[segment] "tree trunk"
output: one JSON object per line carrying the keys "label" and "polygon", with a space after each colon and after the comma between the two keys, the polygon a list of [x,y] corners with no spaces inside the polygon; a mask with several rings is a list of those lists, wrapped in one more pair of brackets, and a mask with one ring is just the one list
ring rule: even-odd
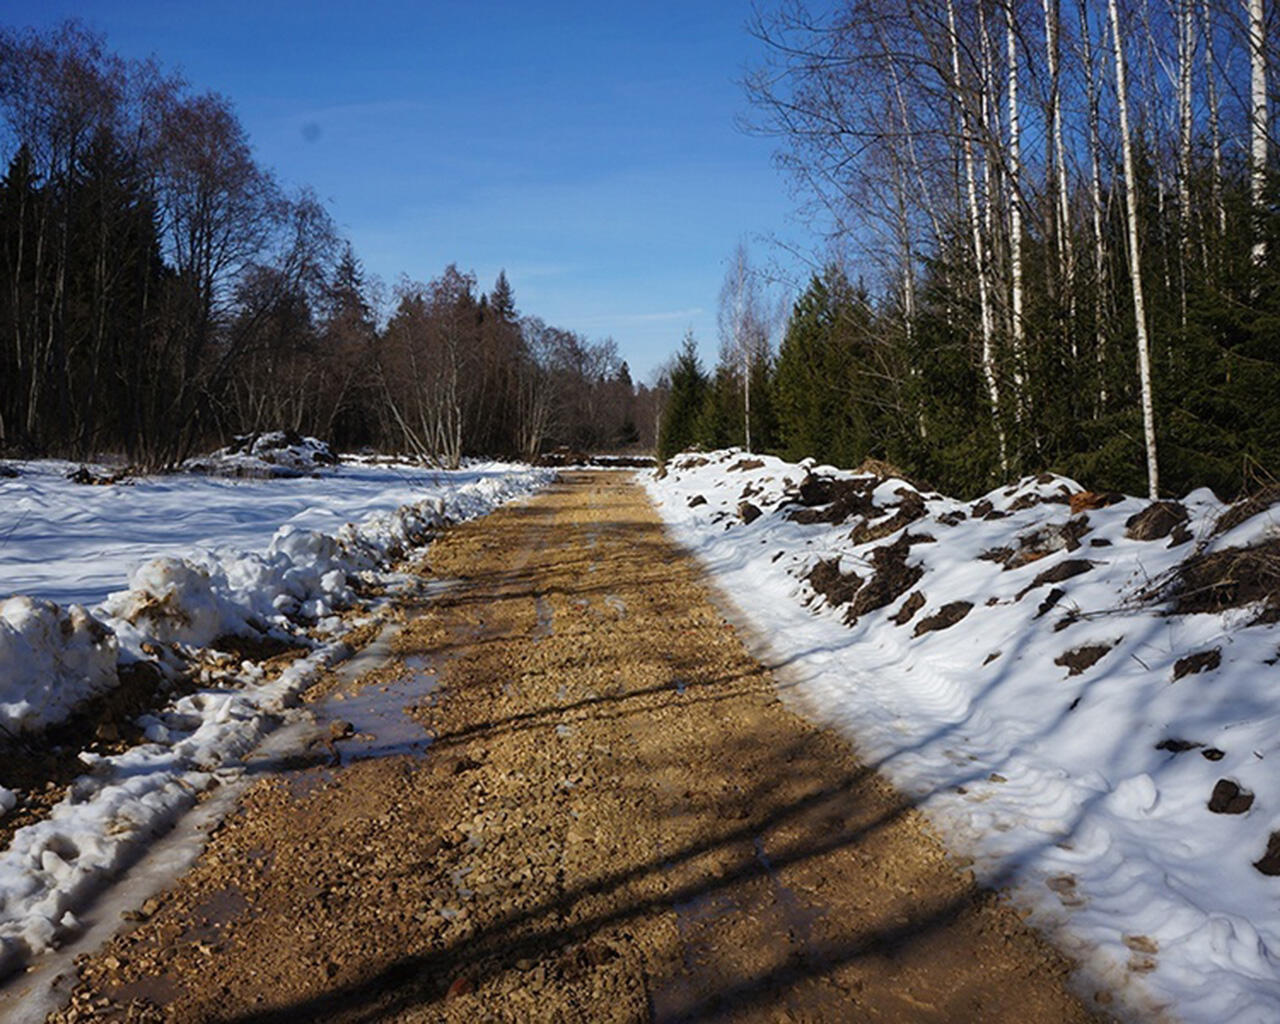
{"label": "tree trunk", "polygon": [[1023,363],[1025,342],[1022,238],[1023,230],[1022,224],[1020,162],[1020,129],[1018,91],[1018,63],[1013,0],[1006,0],[1005,10],[1008,71],[1008,108],[1009,130],[1008,164],[1010,218],[1010,255],[1012,286],[1011,320],[1013,351],[1013,378],[1019,404],[1024,401]]}
{"label": "tree trunk", "polygon": [[1098,412],[1104,411],[1108,398],[1108,384],[1106,374],[1106,357],[1107,339],[1105,311],[1108,282],[1103,220],[1099,99],[1091,37],[1088,0],[1081,0],[1079,10],[1088,111],[1088,130],[1090,165],[1090,187],[1095,281],[1094,285],[1095,357],[1099,372]]}
{"label": "tree trunk", "polygon": [[1205,50],[1205,67],[1212,160],[1212,199],[1217,223],[1218,239],[1220,244],[1226,233],[1226,212],[1222,192],[1222,156],[1214,45],[1214,29],[1209,0],[1201,0],[1201,12]]}
{"label": "tree trunk", "polygon": [[1247,0],[1251,81],[1250,132],[1251,137],[1250,194],[1253,219],[1252,232],[1253,236],[1252,257],[1255,265],[1261,264],[1266,258],[1266,242],[1262,232],[1262,221],[1268,157],[1267,79],[1264,0]]}
{"label": "tree trunk", "polygon": [[1158,471],[1148,339],[1143,295],[1139,241],[1136,178],[1128,113],[1124,51],[1116,0],[1108,0],[1115,67],[1120,136],[1126,189],[1126,208],[1130,267],[1136,331],[1149,497],[1154,501],[1158,496]]}
{"label": "tree trunk", "polygon": [[959,44],[955,18],[954,0],[947,0],[948,33],[952,67],[952,82],[955,99],[958,105],[959,128],[964,168],[967,203],[979,297],[981,332],[981,368],[991,405],[998,446],[1000,470],[1003,477],[1008,471],[1007,443],[1002,421],[999,386],[994,367],[994,324],[987,278],[986,253],[982,230],[982,218],[977,195],[973,148],[959,60]]}
{"label": "tree trunk", "polygon": [[1065,322],[1073,362],[1078,356],[1076,337],[1073,328],[1075,308],[1074,256],[1062,120],[1059,31],[1060,23],[1059,0],[1042,0],[1046,39],[1046,53],[1050,82],[1050,119],[1052,160],[1056,206],[1059,281],[1068,314]]}
{"label": "tree trunk", "polygon": [[1177,0],[1178,14],[1178,60],[1179,158],[1179,254],[1180,268],[1179,279],[1180,321],[1184,332],[1187,325],[1187,292],[1191,255],[1191,216],[1192,78],[1191,74],[1194,55],[1194,26],[1192,0]]}

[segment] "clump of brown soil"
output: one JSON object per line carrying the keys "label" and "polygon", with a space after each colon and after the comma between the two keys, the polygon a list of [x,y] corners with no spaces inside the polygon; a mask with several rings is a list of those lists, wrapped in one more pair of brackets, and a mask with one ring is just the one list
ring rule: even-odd
{"label": "clump of brown soil", "polygon": [[1174,666],[1173,679],[1175,681],[1187,675],[1217,669],[1221,662],[1221,652],[1220,647],[1199,652],[1178,659]]}
{"label": "clump of brown soil", "polygon": [[855,544],[869,543],[889,536],[925,516],[926,511],[924,500],[918,492],[903,488],[896,492],[901,499],[900,503],[892,515],[872,522],[859,523],[850,534],[850,540]]}
{"label": "clump of brown soil", "polygon": [[841,573],[839,558],[819,560],[813,567],[806,578],[816,592],[824,597],[830,605],[837,606],[849,603],[862,585],[862,579],[854,573]]}
{"label": "clump of brown soil", "polygon": [[1270,833],[1266,854],[1252,865],[1264,875],[1273,876],[1280,875],[1280,831]]}
{"label": "clump of brown soil", "polygon": [[707,504],[707,500],[705,496],[699,494],[691,497],[687,503],[690,508],[696,507]]}
{"label": "clump of brown soil", "polygon": [[92,486],[109,486],[121,483],[132,483],[128,478],[131,472],[128,468],[115,473],[100,474],[94,472],[86,466],[82,465],[75,470],[66,474],[66,479],[73,483]]}
{"label": "clump of brown soil", "polygon": [[1029,592],[1047,583],[1059,583],[1088,571],[1092,568],[1093,563],[1085,559],[1067,559],[1037,575],[1031,583],[1016,595],[1016,599],[1020,600]]}
{"label": "clump of brown soil", "polygon": [[909,550],[909,544],[905,535],[892,544],[872,550],[870,558],[875,571],[865,585],[857,594],[846,616],[846,624],[853,625],[861,615],[884,607],[896,600],[914,586],[924,574],[923,566],[905,564]]}
{"label": "clump of brown soil", "polygon": [[1124,501],[1124,495],[1117,492],[1096,492],[1087,490],[1070,495],[1069,504],[1073,516],[1083,511],[1103,508]]}
{"label": "clump of brown soil", "polygon": [[760,508],[754,504],[748,501],[740,501],[737,507],[738,514],[744,524],[749,524],[753,522],[763,514]]}
{"label": "clump of brown soil", "polygon": [[1190,533],[1185,527],[1189,513],[1181,503],[1174,501],[1156,501],[1127,519],[1125,535],[1129,539],[1143,541],[1152,541],[1166,537],[1183,527],[1174,538],[1172,546],[1190,539]]}
{"label": "clump of brown soil", "polygon": [[1213,532],[1215,536],[1234,528],[1253,516],[1269,508],[1280,501],[1280,484],[1273,484],[1248,497],[1236,502],[1222,514],[1214,525]]}
{"label": "clump of brown soil", "polygon": [[964,601],[956,601],[943,606],[937,613],[922,620],[916,626],[912,636],[917,637],[929,632],[948,628],[962,620],[973,608],[972,602]]}
{"label": "clump of brown soil", "polygon": [[287,654],[290,661],[306,653],[306,649],[293,642],[263,634],[244,636],[233,634],[224,634],[211,641],[209,648],[232,656],[236,664],[244,660],[263,661]]}
{"label": "clump of brown soil", "polygon": [[1200,748],[1205,745],[1199,742],[1186,740],[1179,738],[1167,738],[1155,744],[1155,749],[1166,751],[1177,754]]}
{"label": "clump of brown soil", "polygon": [[1035,618],[1041,618],[1056,606],[1059,601],[1065,596],[1065,592],[1062,588],[1054,587],[1049,592],[1042,601],[1038,608]]}
{"label": "clump of brown soil", "polygon": [[727,467],[727,471],[749,471],[764,468],[764,461],[757,459],[742,459],[737,462]]}
{"label": "clump of brown soil", "polygon": [[915,486],[925,489],[895,465],[884,460],[868,457],[860,463],[855,472],[860,475],[864,474],[876,477],[881,480],[890,479],[901,479]]}
{"label": "clump of brown soil", "polygon": [[982,558],[1002,552],[1008,552],[1002,560],[1005,570],[1016,569],[1061,550],[1076,551],[1081,545],[1081,538],[1089,532],[1090,527],[1087,515],[1077,515],[1062,523],[1048,523],[1019,537],[1019,547],[1015,550],[1000,548],[982,554]]}
{"label": "clump of brown soil", "polygon": [[896,614],[890,618],[896,625],[901,626],[908,623],[926,602],[926,597],[922,591],[915,591],[910,595]]}
{"label": "clump of brown soil", "polygon": [[1243,789],[1234,781],[1227,779],[1220,779],[1215,785],[1208,803],[1208,808],[1212,813],[1227,814],[1242,814],[1248,812],[1254,801],[1254,794]]}
{"label": "clump of brown soil", "polygon": [[1069,669],[1069,676],[1079,675],[1094,665],[1112,649],[1116,644],[1105,644],[1085,645],[1068,651],[1057,657],[1053,663]]}
{"label": "clump of brown soil", "polygon": [[1188,614],[1218,612],[1230,608],[1237,608],[1260,602],[1265,606],[1257,621],[1265,623],[1280,621],[1280,538],[1274,538],[1254,546],[1230,549],[1190,557],[1175,570],[1173,588],[1174,602],[1171,614]]}
{"label": "clump of brown soil", "polygon": [[799,485],[796,498],[803,508],[790,510],[787,514],[789,519],[807,525],[820,523],[835,524],[842,523],[855,516],[870,516],[877,510],[871,497],[876,481],[868,478],[842,479],[809,475]]}

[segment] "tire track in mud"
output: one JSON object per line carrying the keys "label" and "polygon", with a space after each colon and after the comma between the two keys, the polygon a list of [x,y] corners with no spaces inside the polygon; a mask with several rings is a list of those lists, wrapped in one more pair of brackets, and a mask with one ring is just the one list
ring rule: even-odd
{"label": "tire track in mud", "polygon": [[[452,531],[431,548],[423,573],[458,581],[428,605],[406,609],[392,659],[358,682],[401,698],[406,675],[430,671],[434,688],[407,709],[432,740],[424,752],[378,749],[376,735],[361,738],[373,755],[295,768],[254,784],[190,873],[132,928],[80,967],[81,982],[59,1021],[536,1020],[789,1020],[1086,1021],[1098,1017],[1067,989],[1069,965],[1026,929],[1015,913],[952,864],[910,803],[859,764],[845,742],[797,717],[778,700],[768,675],[713,606],[692,560],[669,541],[642,492],[618,473],[571,473],[538,497]],[[327,701],[351,682],[334,678],[311,697]]]}

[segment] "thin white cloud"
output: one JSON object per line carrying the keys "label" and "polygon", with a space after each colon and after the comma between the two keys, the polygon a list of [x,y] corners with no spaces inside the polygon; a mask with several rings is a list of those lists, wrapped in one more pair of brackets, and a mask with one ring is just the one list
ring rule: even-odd
{"label": "thin white cloud", "polygon": [[660,312],[621,314],[602,314],[575,318],[577,322],[587,326],[623,326],[684,320],[700,316],[704,312],[700,306],[686,309]]}

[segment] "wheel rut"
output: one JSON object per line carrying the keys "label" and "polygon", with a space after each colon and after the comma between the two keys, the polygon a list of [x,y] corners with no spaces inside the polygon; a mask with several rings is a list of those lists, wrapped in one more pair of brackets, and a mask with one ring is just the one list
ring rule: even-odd
{"label": "wheel rut", "polygon": [[[844,741],[798,717],[779,702],[769,676],[716,609],[694,562],[668,539],[642,491],[620,473],[570,473],[536,498],[456,528],[434,545],[419,572],[453,583],[426,605],[405,608],[389,661],[355,682],[333,677],[308,698],[328,702],[341,687],[377,687],[394,698],[411,673],[431,672],[430,695],[406,709],[428,738],[425,748],[334,735],[335,758],[253,784],[187,875],[100,952],[80,964],[80,983],[57,1021],[682,1021],[686,1020],[1083,1021],[1101,1019],[1068,988],[1069,964],[953,862],[910,803],[862,765]],[[343,744],[357,740],[374,755],[342,757]]]}

